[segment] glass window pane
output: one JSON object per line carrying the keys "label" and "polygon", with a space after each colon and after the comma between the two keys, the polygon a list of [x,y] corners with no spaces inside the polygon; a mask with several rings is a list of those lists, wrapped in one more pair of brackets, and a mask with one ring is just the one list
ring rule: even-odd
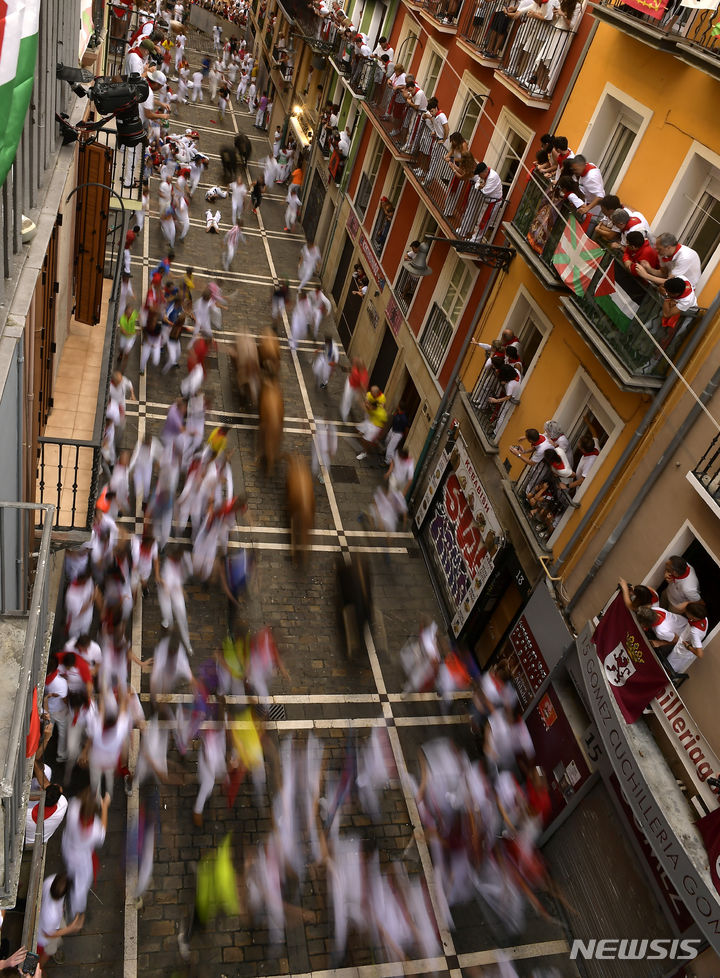
{"label": "glass window pane", "polygon": [[683,241],[690,247],[697,251],[700,257],[702,267],[704,268],[720,244],[720,200],[706,191],[695,206],[693,216],[682,236]]}
{"label": "glass window pane", "polygon": [[598,165],[601,172],[606,190],[614,185],[635,138],[636,132],[623,122],[618,122]]}
{"label": "glass window pane", "polygon": [[473,134],[480,114],[481,104],[478,98],[471,94],[468,97],[462,113],[459,130],[469,143]]}

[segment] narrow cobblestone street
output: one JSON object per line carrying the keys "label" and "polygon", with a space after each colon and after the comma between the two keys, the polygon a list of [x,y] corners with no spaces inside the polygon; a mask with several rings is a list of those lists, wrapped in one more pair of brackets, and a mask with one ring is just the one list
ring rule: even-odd
{"label": "narrow cobblestone street", "polygon": [[[231,273],[221,272],[222,235],[230,226],[230,199],[215,202],[222,215],[221,235],[205,234],[205,189],[221,179],[219,152],[240,131],[250,136],[253,150],[247,178],[256,179],[268,149],[268,135],[255,129],[247,110],[236,105],[222,123],[213,104],[176,105],[171,133],[190,125],[200,133],[199,146],[212,160],[191,208],[191,229],[186,241],[177,243],[174,273],[178,280],[188,265],[195,269],[196,295],[210,279],[220,276],[228,303],[204,388],[214,401],[206,423],[230,425],[234,484],[248,495],[247,521],[232,533],[231,546],[253,546],[258,556],[256,587],[245,608],[250,628],[271,626],[290,678],[275,680],[269,702],[261,703],[271,740],[294,737],[301,745],[311,731],[325,746],[330,773],[341,774],[350,736],[362,741],[374,727],[386,727],[399,777],[385,791],[381,819],[375,823],[351,806],[343,816],[343,825],[373,842],[385,867],[402,860],[408,872],[432,878],[432,865],[408,778],[418,777],[417,748],[432,736],[449,735],[475,754],[462,695],[445,716],[434,693],[401,695],[404,678],[397,654],[424,614],[443,621],[419,547],[411,532],[397,532],[387,544],[382,534],[368,532],[358,520],[384,472],[379,459],[358,462],[354,425],[340,421],[338,406],[345,375],[336,370],[326,391],[317,391],[310,365],[316,345],[308,340],[294,354],[287,344],[288,321],[281,326],[281,380],[285,402],[284,452],[300,452],[309,461],[318,419],[326,419],[338,429],[339,450],[324,486],[316,482],[316,519],[309,558],[298,567],[291,563],[283,462],[271,478],[257,464],[257,416],[239,399],[226,346],[238,331],[256,334],[269,322],[272,284],[287,277],[294,299],[302,234],[283,232],[285,187],[270,188],[257,218],[248,211],[245,244],[240,246]],[[267,930],[249,930],[236,917],[221,917],[192,935],[190,964],[180,958],[177,935],[191,916],[199,858],[230,834],[237,865],[263,840],[272,826],[268,794],[259,803],[251,782],[242,784],[232,808],[218,786],[208,802],[202,829],[192,825],[196,756],[192,750],[185,760],[173,753],[170,760],[187,772],[187,784],[133,793],[126,799],[117,788],[98,883],[90,898],[87,926],[79,936],[65,941],[65,964],[51,967],[49,972],[118,978],[194,975],[209,978],[225,976],[329,974],[367,978],[405,974],[471,975],[495,959],[494,948],[507,946],[522,976],[531,965],[554,966],[564,975],[574,975],[557,906],[547,905],[548,917],[530,916],[522,935],[508,936],[494,917],[471,904],[455,914],[453,932],[441,931],[444,956],[401,963],[384,960],[383,952],[352,935],[344,961],[331,961],[333,927],[324,871],[311,868],[298,886],[295,900],[307,919],[290,918],[286,943],[273,943]],[[343,551],[366,553],[372,572],[377,613],[368,652],[348,661],[337,621],[334,566]],[[135,345],[127,371],[139,400],[129,404],[124,446],[131,449],[139,435],[159,433],[185,370],[162,376],[154,366],[139,377],[139,344]],[[139,907],[132,898],[124,855],[124,829],[140,806],[159,806],[160,824],[153,880]],[[215,591],[192,585],[187,595],[194,667],[220,647],[225,634],[225,598]],[[166,253],[157,218],[157,178],[152,178],[150,219],[133,249],[132,280],[137,300],[145,294],[150,270]],[[148,597],[137,603],[134,620],[134,652],[146,661],[159,638],[161,618],[154,584]],[[193,69],[210,42],[190,29],[187,49]],[[146,708],[149,700],[148,675],[133,666],[133,681]],[[142,512],[123,522],[130,531],[142,529]],[[48,849],[48,866],[59,860],[57,835]],[[190,692],[166,697],[172,703],[193,701]]]}

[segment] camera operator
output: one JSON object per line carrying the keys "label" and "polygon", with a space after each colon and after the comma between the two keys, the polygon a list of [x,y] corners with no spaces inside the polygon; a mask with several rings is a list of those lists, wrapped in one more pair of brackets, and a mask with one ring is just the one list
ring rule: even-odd
{"label": "camera operator", "polygon": [[[149,140],[160,139],[160,124],[170,117],[170,106],[165,102],[160,100],[161,93],[166,89],[166,76],[156,68],[145,75],[149,90],[147,99],[139,105],[140,120]],[[143,145],[137,145],[125,148],[125,157],[123,181],[123,187],[132,188],[137,168],[137,161],[143,157]]]}

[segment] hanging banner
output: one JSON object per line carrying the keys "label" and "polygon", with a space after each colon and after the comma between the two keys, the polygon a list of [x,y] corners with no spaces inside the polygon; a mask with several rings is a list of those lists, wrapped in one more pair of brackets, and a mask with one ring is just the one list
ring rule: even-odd
{"label": "hanging banner", "polygon": [[625,606],[622,594],[618,594],[605,611],[593,635],[593,641],[599,658],[603,664],[606,678],[626,722],[633,723],[642,715],[644,709],[667,685],[667,676],[652,651],[646,638]]}
{"label": "hanging banner", "polygon": [[459,436],[450,454],[443,452],[434,469],[428,489],[415,517],[419,526],[427,515],[426,540],[431,558],[448,607],[453,614],[452,627],[454,635],[459,634],[492,572],[495,556],[503,543],[502,529],[469,457],[464,441]]}
{"label": "hanging banner", "polygon": [[624,5],[632,8],[655,19],[659,20],[663,17],[669,0],[623,0]]}

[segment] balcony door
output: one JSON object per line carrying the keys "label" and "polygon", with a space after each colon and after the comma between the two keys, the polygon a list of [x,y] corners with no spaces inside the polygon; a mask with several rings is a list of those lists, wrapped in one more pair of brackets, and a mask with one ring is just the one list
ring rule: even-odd
{"label": "balcony door", "polygon": [[370,385],[376,385],[383,391],[384,391],[396,360],[398,348],[393,334],[386,322],[382,342],[374,363],[370,377]]}

